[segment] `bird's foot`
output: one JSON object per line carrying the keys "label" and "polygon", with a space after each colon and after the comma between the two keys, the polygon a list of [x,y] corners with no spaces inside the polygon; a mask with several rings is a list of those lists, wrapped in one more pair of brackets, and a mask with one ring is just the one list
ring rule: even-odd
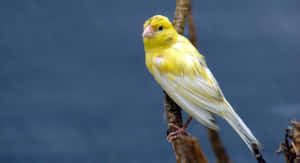
{"label": "bird's foot", "polygon": [[177,138],[177,136],[181,134],[182,135],[189,136],[189,135],[186,131],[187,128],[189,124],[192,119],[192,117],[189,117],[189,118],[185,124],[183,128],[182,126],[182,128],[172,123],[168,124],[171,126],[175,128],[176,130],[176,131],[169,133],[167,137],[167,140],[170,142]]}
{"label": "bird's foot", "polygon": [[177,138],[178,135],[183,135],[188,136],[190,135],[186,132],[186,128],[183,127],[181,128],[176,125],[171,123],[172,124],[168,124],[171,126],[177,129],[176,130],[176,131],[169,133],[168,137],[167,135],[167,140],[170,142]]}

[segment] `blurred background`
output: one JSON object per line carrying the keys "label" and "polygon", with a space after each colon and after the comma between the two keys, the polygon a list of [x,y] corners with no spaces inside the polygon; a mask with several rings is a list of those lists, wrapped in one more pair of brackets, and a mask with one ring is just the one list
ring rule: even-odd
{"label": "blurred background", "polygon": [[[145,68],[143,44],[141,34],[144,21],[155,14],[162,14],[172,19],[175,8],[175,0],[151,0],[146,1],[134,0],[129,1],[119,0],[104,1],[96,0],[21,0],[1,0],[0,5],[0,152],[0,163],[43,163],[52,162],[73,163],[82,162],[89,163],[100,162],[107,163],[124,162],[137,163],[176,162],[171,146],[166,140],[166,121],[164,117],[163,98],[162,90]],[[226,1],[208,0],[194,0],[192,8],[197,29],[200,52],[205,55],[209,66],[215,75],[225,95],[232,105],[263,145],[265,149],[263,155],[268,162],[284,162],[284,156],[279,156],[274,153],[283,139],[285,130],[293,118],[300,120],[300,63],[300,30],[300,0],[284,0],[230,0]],[[222,139],[233,162],[256,162],[246,146],[229,125],[221,119],[217,119]],[[206,155],[211,162],[215,161],[205,130],[200,123],[193,120],[187,131],[197,137]]]}

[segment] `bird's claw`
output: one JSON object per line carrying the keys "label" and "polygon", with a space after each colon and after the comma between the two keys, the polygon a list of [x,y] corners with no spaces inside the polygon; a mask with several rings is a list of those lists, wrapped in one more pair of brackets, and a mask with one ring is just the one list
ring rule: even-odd
{"label": "bird's claw", "polygon": [[177,138],[177,136],[181,134],[182,135],[188,136],[190,135],[186,132],[186,128],[182,127],[184,128],[181,128],[176,125],[171,123],[172,124],[168,124],[171,126],[177,129],[176,130],[176,131],[169,133],[168,137],[167,135],[167,140],[170,142]]}

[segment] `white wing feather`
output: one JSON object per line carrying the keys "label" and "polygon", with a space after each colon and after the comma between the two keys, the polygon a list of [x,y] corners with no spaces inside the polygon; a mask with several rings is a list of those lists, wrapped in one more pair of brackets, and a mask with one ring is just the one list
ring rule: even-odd
{"label": "white wing feather", "polygon": [[[156,80],[174,101],[190,115],[198,121],[200,122],[207,127],[212,129],[217,130],[219,129],[217,125],[214,123],[213,124],[214,118],[212,115],[211,111],[204,109],[200,109],[198,103],[197,105],[185,97],[193,95],[188,92],[189,91],[183,92],[179,90],[183,90],[185,89],[181,89],[183,85],[178,85],[177,80],[170,80],[167,76],[167,74],[163,74],[158,71],[154,66],[153,68],[154,72],[153,74]],[[209,105],[210,104],[206,103],[207,104]]]}

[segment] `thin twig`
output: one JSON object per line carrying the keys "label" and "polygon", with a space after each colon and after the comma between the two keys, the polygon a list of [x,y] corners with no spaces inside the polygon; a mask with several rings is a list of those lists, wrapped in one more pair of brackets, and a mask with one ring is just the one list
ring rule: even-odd
{"label": "thin twig", "polygon": [[192,136],[188,136],[180,135],[174,140],[173,141],[173,146],[175,153],[177,153],[179,159],[176,158],[176,162],[179,163],[208,163],[208,162],[203,153],[201,148],[200,147],[196,138]]}
{"label": "thin twig", "polygon": [[[168,124],[174,124],[179,127],[182,127],[182,121],[181,108],[165,93],[167,92],[164,92],[165,110],[168,123],[167,135],[169,135],[169,133],[176,131],[176,128]],[[177,144],[181,142],[182,141],[176,142],[178,141],[172,141],[174,153],[175,153],[176,161],[176,163],[180,163],[182,159],[182,155],[178,152],[176,152],[178,148],[179,148]]]}
{"label": "thin twig", "polygon": [[[207,130],[210,142],[214,152],[217,158],[217,163],[230,163],[231,161],[227,153],[223,144],[217,131],[207,128]],[[189,33],[189,37],[192,44],[197,48],[198,48],[198,43],[197,38],[195,25],[192,13],[192,9],[190,6],[188,14]],[[213,122],[216,123],[215,119]]]}
{"label": "thin twig", "polygon": [[292,120],[291,122],[294,127],[293,132],[292,130],[292,134],[291,136],[293,141],[292,144],[295,154],[295,163],[300,163],[300,123],[295,120]]}
{"label": "thin twig", "polygon": [[183,34],[184,31],[185,19],[187,15],[190,5],[190,0],[176,0],[176,8],[173,21],[173,24],[176,30],[179,34]]}
{"label": "thin twig", "polygon": [[285,133],[285,139],[284,141],[280,143],[280,146],[276,153],[284,153],[286,161],[286,163],[300,163],[300,123],[295,120],[292,120],[291,122],[293,126],[293,128],[289,126],[286,130]]}
{"label": "thin twig", "polygon": [[208,135],[209,137],[210,143],[215,154],[217,159],[217,163],[230,163],[231,161],[227,153],[223,144],[217,131],[207,128]]}
{"label": "thin twig", "polygon": [[[198,49],[198,42],[196,32],[196,27],[194,21],[193,15],[192,13],[192,9],[190,6],[188,13],[188,18],[189,34],[189,38],[192,44]],[[191,6],[191,3],[190,4]]]}

